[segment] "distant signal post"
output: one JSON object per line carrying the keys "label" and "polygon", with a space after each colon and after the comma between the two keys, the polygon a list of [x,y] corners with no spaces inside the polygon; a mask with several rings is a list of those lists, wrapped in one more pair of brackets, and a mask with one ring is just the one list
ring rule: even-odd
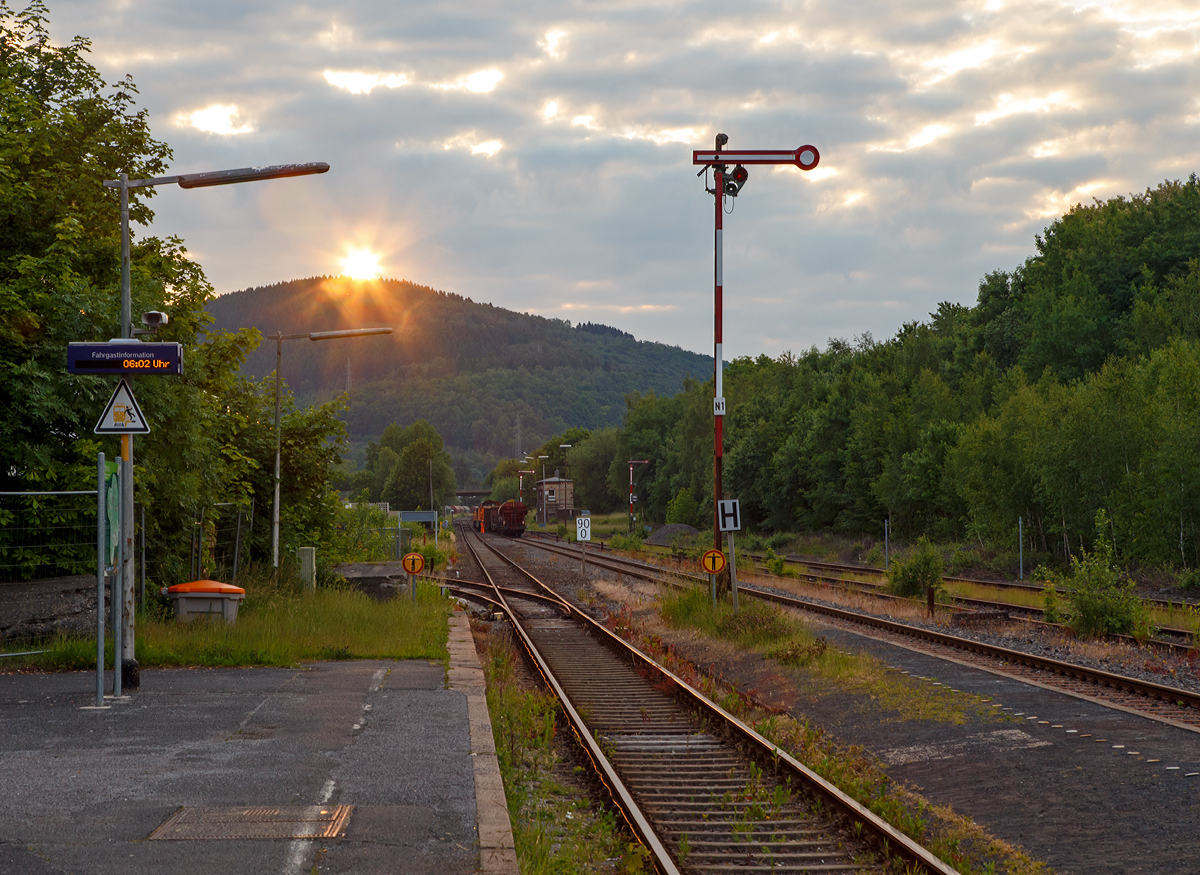
{"label": "distant signal post", "polygon": [[[758,150],[722,151],[728,140],[727,134],[716,134],[714,150],[693,151],[693,166],[703,166],[698,176],[710,169],[714,172],[714,186],[705,190],[715,198],[715,242],[714,249],[715,323],[714,362],[715,378],[713,411],[715,424],[713,529],[715,551],[721,548],[721,534],[718,511],[722,497],[723,419],[726,409],[726,402],[723,393],[722,355],[723,285],[722,243],[724,204],[725,197],[736,197],[748,179],[747,165],[794,165],[805,171],[814,169],[821,159],[815,146],[806,145],[794,150]],[[732,170],[727,169],[729,164],[735,165]]]}

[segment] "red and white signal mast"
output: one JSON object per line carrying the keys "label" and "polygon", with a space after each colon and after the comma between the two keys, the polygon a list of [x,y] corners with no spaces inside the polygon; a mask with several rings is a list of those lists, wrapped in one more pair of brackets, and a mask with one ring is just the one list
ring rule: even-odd
{"label": "red and white signal mast", "polygon": [[[724,203],[725,196],[736,198],[749,177],[745,165],[764,164],[792,164],[806,171],[814,169],[820,161],[819,150],[808,144],[794,150],[758,150],[722,151],[728,140],[727,134],[719,133],[716,137],[714,150],[693,152],[693,165],[703,165],[700,175],[711,169],[714,174],[714,187],[706,190],[715,198],[715,254],[714,267],[715,289],[715,331],[714,354],[715,380],[713,409],[715,426],[714,485],[714,548],[720,550],[721,536],[717,512],[722,496],[723,418],[725,411],[725,399],[723,393],[722,355],[723,283],[722,245]],[[730,164],[735,165],[732,170],[727,170]]]}

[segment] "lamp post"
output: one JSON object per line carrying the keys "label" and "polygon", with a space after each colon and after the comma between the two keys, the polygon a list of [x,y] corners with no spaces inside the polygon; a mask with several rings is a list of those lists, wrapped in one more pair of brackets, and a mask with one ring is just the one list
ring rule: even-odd
{"label": "lamp post", "polygon": [[546,455],[540,455],[536,458],[542,461],[541,467],[542,469],[542,477],[541,481],[542,485],[541,499],[542,517],[542,524],[543,528],[547,525],[546,493],[545,480],[545,462],[543,461],[550,457]]}
{"label": "lamp post", "polygon": [[[317,162],[234,169],[130,180],[127,173],[119,173],[118,179],[103,181],[103,187],[119,189],[121,252],[121,339],[133,337],[132,326],[129,209],[129,189],[171,184],[176,184],[186,189],[325,173],[330,169],[328,163]],[[122,434],[121,439],[121,458],[129,475],[121,478],[120,538],[122,545],[119,596],[114,585],[113,601],[121,607],[114,616],[121,616],[121,638],[114,631],[114,640],[121,641],[120,654],[114,653],[114,697],[121,694],[123,676],[127,675],[128,687],[139,687],[135,653],[133,547],[133,446],[131,434]]]}
{"label": "lamp post", "polygon": [[[572,446],[572,444],[560,444],[558,448],[565,449],[570,449]],[[566,459],[564,453],[563,464],[563,472],[566,473]],[[574,503],[572,496],[572,498],[572,511]]]}
{"label": "lamp post", "polygon": [[275,372],[275,434],[276,438],[274,472],[274,490],[272,520],[272,547],[273,567],[277,569],[279,564],[280,504],[281,480],[281,362],[283,341],[306,338],[315,341],[385,334],[391,334],[394,330],[390,327],[339,330],[286,335],[277,333],[268,337],[276,342],[277,352],[277,360]]}
{"label": "lamp post", "polygon": [[518,470],[519,478],[519,500],[523,505],[523,478],[524,474],[535,474],[536,470]]}
{"label": "lamp post", "polygon": [[633,490],[633,474],[634,466],[648,464],[650,460],[628,460],[629,470],[629,535],[632,535],[633,521],[633,505],[634,501]]}

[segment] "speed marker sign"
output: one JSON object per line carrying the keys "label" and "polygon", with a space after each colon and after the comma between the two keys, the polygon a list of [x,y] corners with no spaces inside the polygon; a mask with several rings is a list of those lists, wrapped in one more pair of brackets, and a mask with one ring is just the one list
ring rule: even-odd
{"label": "speed marker sign", "polygon": [[585,542],[591,540],[590,533],[590,517],[586,516],[580,516],[576,518],[577,536],[577,541]]}
{"label": "speed marker sign", "polygon": [[702,557],[702,564],[706,572],[710,574],[719,574],[723,572],[726,566],[726,557],[721,551],[715,550],[709,550],[704,553]]}

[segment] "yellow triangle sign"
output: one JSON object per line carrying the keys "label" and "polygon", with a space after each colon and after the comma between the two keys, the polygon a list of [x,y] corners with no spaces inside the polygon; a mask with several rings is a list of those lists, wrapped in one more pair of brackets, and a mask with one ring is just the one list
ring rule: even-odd
{"label": "yellow triangle sign", "polygon": [[94,429],[95,434],[148,434],[150,429],[135,399],[130,386],[123,377],[119,383]]}

